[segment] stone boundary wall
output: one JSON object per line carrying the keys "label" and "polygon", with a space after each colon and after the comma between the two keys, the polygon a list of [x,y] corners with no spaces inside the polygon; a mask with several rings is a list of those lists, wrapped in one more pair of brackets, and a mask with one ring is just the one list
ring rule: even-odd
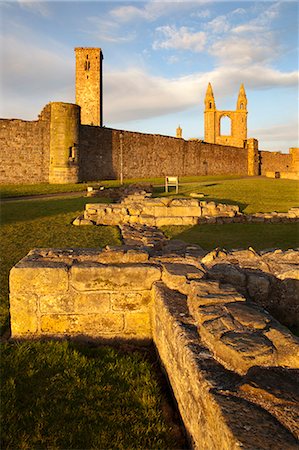
{"label": "stone boundary wall", "polygon": [[168,136],[148,134],[82,125],[80,131],[80,165],[81,169],[80,176],[80,181],[90,181],[102,179],[120,179],[121,165],[123,169],[123,178],[142,178],[168,176],[202,175],[221,174],[233,174],[248,175],[247,149],[236,147],[205,143],[199,140],[191,141]]}
{"label": "stone boundary wall", "polygon": [[208,264],[212,254],[202,258],[187,256],[181,257],[172,253],[126,246],[97,250],[71,249],[65,250],[55,249],[33,250],[12,269],[10,275],[10,299],[12,338],[66,337],[92,339],[153,339],[169,378],[186,429],[194,448],[230,448],[293,449],[298,448],[299,422],[296,376],[299,368],[299,340],[260,307],[247,301],[244,296],[231,286],[209,278]]}
{"label": "stone boundary wall", "polygon": [[93,224],[100,225],[139,224],[159,227],[167,225],[194,225],[202,223],[256,223],[263,222],[278,223],[297,222],[299,219],[299,207],[293,207],[286,213],[270,212],[272,213],[258,213],[247,215],[240,213],[238,205],[217,204],[214,202],[200,201],[196,199],[161,197],[163,198],[151,198],[149,194],[142,192],[128,195],[118,203],[107,204],[97,203],[86,204],[84,214],[76,218],[73,223],[75,225],[89,225]]}
{"label": "stone boundary wall", "polygon": [[[299,180],[299,172],[279,172],[279,176],[278,178],[284,179]],[[266,177],[271,178],[276,178],[276,172],[267,171],[265,174]]]}
{"label": "stone boundary wall", "polygon": [[272,152],[259,150],[260,162],[260,168],[261,166],[260,175],[266,175],[266,172],[292,172],[293,168],[292,165],[293,159],[291,153],[285,154],[278,152]]}
{"label": "stone boundary wall", "polygon": [[49,182],[50,147],[50,133],[49,122],[43,120],[31,121],[33,122],[14,119],[0,119],[0,183],[34,183]]}
{"label": "stone boundary wall", "polygon": [[[232,174],[247,175],[264,175],[268,172],[294,173],[298,172],[298,149],[290,149],[291,154],[282,154],[275,152],[257,151],[257,143],[252,147],[253,143],[248,140],[246,148],[206,143],[200,140],[186,140],[169,136],[141,133],[80,124],[76,117],[73,117],[73,123],[69,122],[65,130],[65,147],[62,153],[53,145],[51,159],[55,158],[55,171],[67,166],[67,170],[62,171],[61,182],[80,181],[97,181],[101,179],[119,179],[122,171],[123,178],[140,178],[174,176]],[[25,121],[17,119],[0,119],[1,168],[0,173],[0,183],[36,183],[53,181],[49,176],[50,154],[50,103],[44,107],[37,121]],[[66,165],[69,149],[75,142],[78,159],[79,172],[72,170]],[[70,146],[68,142],[70,128],[79,136],[79,145],[76,139]],[[65,104],[71,108],[77,105]],[[56,102],[51,104],[64,105]]]}

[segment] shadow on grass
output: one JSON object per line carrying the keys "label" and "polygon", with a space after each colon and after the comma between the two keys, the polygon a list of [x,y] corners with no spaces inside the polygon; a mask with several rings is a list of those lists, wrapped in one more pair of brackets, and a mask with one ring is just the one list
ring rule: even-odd
{"label": "shadow on grass", "polygon": [[3,405],[2,442],[3,448],[92,448],[174,448],[176,437],[172,431],[173,423],[165,420],[161,412],[161,390],[158,385],[158,379],[153,376],[151,365],[140,352],[123,352],[110,347],[85,348],[66,342],[36,342],[24,341],[16,345],[12,343],[4,345],[2,355],[2,393]]}
{"label": "shadow on grass", "polygon": [[1,210],[1,221],[2,225],[48,217],[54,216],[60,214],[75,212],[81,210],[83,211],[86,203],[105,203],[111,201],[107,198],[97,198],[96,200],[92,198],[80,198],[59,198],[36,200],[32,200],[8,203],[3,204]]}
{"label": "shadow on grass", "polygon": [[298,223],[275,224],[255,223],[253,224],[231,223],[229,224],[204,224],[192,226],[172,226],[162,227],[163,231],[169,239],[179,239],[192,244],[196,244],[207,250],[211,250],[217,247],[221,247],[229,249],[244,248],[252,247],[258,250],[273,248],[279,248],[283,249],[294,248],[298,246]]}

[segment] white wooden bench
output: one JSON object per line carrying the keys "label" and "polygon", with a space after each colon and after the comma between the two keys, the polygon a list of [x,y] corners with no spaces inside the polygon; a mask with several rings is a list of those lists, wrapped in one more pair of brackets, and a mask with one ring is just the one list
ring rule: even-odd
{"label": "white wooden bench", "polygon": [[170,176],[165,176],[165,192],[168,192],[168,188],[171,186],[175,186],[176,190],[176,193],[178,193],[179,187],[179,182],[178,177]]}

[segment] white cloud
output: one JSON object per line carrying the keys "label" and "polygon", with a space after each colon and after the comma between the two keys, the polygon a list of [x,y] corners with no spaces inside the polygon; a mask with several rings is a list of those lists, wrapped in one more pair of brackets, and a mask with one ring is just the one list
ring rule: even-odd
{"label": "white cloud", "polygon": [[294,146],[298,146],[298,121],[293,121],[295,122],[284,124],[276,124],[270,127],[257,128],[252,130],[252,135],[257,137],[259,141],[259,149],[264,150],[277,151],[281,151],[286,152],[288,148]]}
{"label": "white cloud", "polygon": [[168,16],[170,13],[178,11],[185,11],[192,10],[198,4],[205,4],[209,2],[209,0],[194,0],[191,2],[185,2],[181,0],[171,1],[166,0],[166,1],[161,0],[157,1],[155,0],[151,0],[147,2],[141,4],[144,6],[135,6],[131,5],[121,6],[114,8],[110,12],[110,16],[116,20],[120,22],[129,22],[135,20],[140,20],[153,21],[163,16]]}
{"label": "white cloud", "polygon": [[221,34],[224,33],[228,32],[230,29],[230,25],[226,16],[222,15],[218,16],[211,21],[206,24],[205,28],[211,33]]}
{"label": "white cloud", "polygon": [[50,15],[50,10],[47,2],[43,1],[22,0],[17,0],[18,5],[22,8],[25,9],[29,10],[34,13],[41,15],[44,17],[49,17]]}
{"label": "white cloud", "polygon": [[197,32],[193,32],[186,27],[181,27],[178,29],[174,26],[170,26],[166,25],[166,26],[159,27],[155,30],[163,37],[159,40],[154,41],[153,46],[154,49],[160,49],[158,48],[167,49],[173,48],[171,49],[191,50],[195,52],[201,52],[204,48],[206,41],[206,35],[203,31]]}
{"label": "white cloud", "polygon": [[233,65],[240,66],[261,63],[270,61],[277,55],[279,51],[278,47],[274,45],[271,35],[266,33],[262,36],[258,36],[254,35],[249,38],[243,38],[236,36],[230,36],[225,39],[218,40],[214,43],[213,43],[209,49],[209,53],[217,58],[224,65]]}
{"label": "white cloud", "polygon": [[210,72],[204,73],[199,73],[188,76],[171,79],[151,76],[146,71],[131,69],[125,72],[111,72],[106,75],[104,99],[105,120],[109,123],[143,119],[185,110],[199,104],[203,104],[205,92],[208,82],[212,82],[213,87],[216,97],[216,103],[226,96],[232,96],[236,101],[240,83],[244,82],[245,88],[258,89],[264,89],[281,86],[296,86],[298,82],[298,76],[296,72],[287,73],[257,65],[249,68],[241,69],[237,67],[222,66]]}
{"label": "white cloud", "polygon": [[210,10],[206,9],[202,9],[202,10],[195,12],[191,14],[191,17],[202,18],[208,18],[212,15],[211,14]]}
{"label": "white cloud", "polygon": [[115,22],[106,18],[98,17],[90,17],[86,20],[92,25],[85,31],[90,35],[95,39],[96,39],[100,42],[102,41],[121,44],[124,43],[129,42],[135,39],[136,35],[134,31],[125,34],[121,34],[121,31],[118,23]]}
{"label": "white cloud", "polygon": [[236,26],[232,28],[232,32],[237,34],[244,33],[259,33],[263,34],[266,31],[268,31],[269,27],[273,20],[274,20],[278,17],[281,4],[280,2],[269,5],[270,7],[263,8],[259,15],[253,19],[242,24]]}

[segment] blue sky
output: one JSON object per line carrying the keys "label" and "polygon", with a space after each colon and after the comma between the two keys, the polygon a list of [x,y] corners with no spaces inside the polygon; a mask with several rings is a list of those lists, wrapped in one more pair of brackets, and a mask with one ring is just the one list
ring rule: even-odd
{"label": "blue sky", "polygon": [[34,120],[44,105],[50,101],[75,102],[74,82],[75,60],[73,47],[101,47],[104,55],[104,126],[173,136],[179,123],[186,139],[194,137],[203,138],[203,104],[208,81],[212,83],[217,109],[235,109],[240,83],[244,83],[248,100],[248,137],[258,138],[260,149],[287,152],[289,147],[298,145],[298,4],[294,1],[263,2],[239,1],[174,1],[128,1],[113,2],[96,1],[32,2],[23,0],[0,2],[1,20],[1,98],[0,117]]}

